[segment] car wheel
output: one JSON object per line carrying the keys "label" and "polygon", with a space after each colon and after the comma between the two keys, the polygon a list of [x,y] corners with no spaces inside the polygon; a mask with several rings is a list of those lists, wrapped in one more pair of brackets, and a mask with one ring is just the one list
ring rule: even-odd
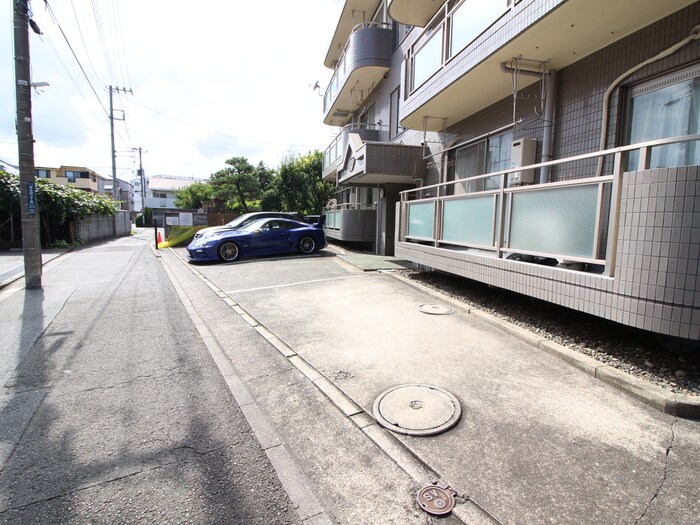
{"label": "car wheel", "polygon": [[233,242],[227,241],[218,246],[218,255],[220,259],[226,262],[233,262],[239,258],[240,252],[238,245]]}
{"label": "car wheel", "polygon": [[303,237],[299,243],[299,249],[301,253],[305,254],[309,254],[313,253],[316,249],[316,244],[315,240],[311,237]]}

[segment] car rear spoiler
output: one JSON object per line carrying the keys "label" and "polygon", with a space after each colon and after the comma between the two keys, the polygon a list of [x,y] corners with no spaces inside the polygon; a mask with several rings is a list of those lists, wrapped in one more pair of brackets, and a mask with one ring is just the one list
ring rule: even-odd
{"label": "car rear spoiler", "polygon": [[319,218],[318,222],[313,225],[313,226],[317,228],[322,228],[324,225],[326,220],[326,216],[327,215],[323,214],[319,216]]}

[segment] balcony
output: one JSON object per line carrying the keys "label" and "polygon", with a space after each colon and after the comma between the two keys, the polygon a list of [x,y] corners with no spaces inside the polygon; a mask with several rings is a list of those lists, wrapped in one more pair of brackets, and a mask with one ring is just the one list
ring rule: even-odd
{"label": "balcony", "polygon": [[326,207],[323,212],[326,216],[326,221],[324,225],[324,232],[327,237],[341,241],[352,242],[374,242],[376,237],[376,209],[375,205],[367,204],[350,204],[349,203]]}
{"label": "balcony", "polygon": [[379,131],[375,125],[371,125],[352,124],[344,127],[338,135],[334,139],[324,152],[322,177],[324,180],[336,182],[338,169],[341,169],[347,148],[349,134],[357,134],[362,141],[375,141],[379,140]]}
{"label": "balcony", "polygon": [[174,198],[161,198],[147,197],[144,204],[146,208],[156,208],[175,209],[176,207]]}
{"label": "balcony", "polygon": [[350,36],[335,68],[335,72],[327,88],[324,98],[324,123],[329,125],[342,126],[347,123],[352,113],[358,109],[381,80],[390,67],[393,50],[393,31],[384,24],[374,23],[363,23],[355,26]]}
{"label": "balcony", "polygon": [[423,1],[416,2],[415,0],[390,0],[388,9],[392,19],[402,24],[419,27],[425,27],[428,23],[435,15],[439,9],[443,7],[443,3],[436,1],[427,2]]}
{"label": "balcony", "polygon": [[[700,211],[694,203],[700,202],[700,166],[649,169],[652,149],[673,144],[698,143],[700,134],[647,142],[530,166],[502,171],[468,179],[501,178],[498,190],[471,191],[466,179],[405,191],[399,207],[396,253],[398,257],[639,328],[669,335],[700,340],[700,280],[697,275],[700,264]],[[507,188],[506,180],[511,171],[557,165],[567,168],[587,161],[611,157],[615,160],[612,174],[562,182]],[[631,171],[624,171],[628,158],[639,159]]]}
{"label": "balcony", "polygon": [[[546,64],[546,68],[559,70],[691,4],[693,0],[616,0],[555,0],[544,6],[542,2],[521,2],[516,5],[507,0],[479,3],[475,0],[467,0],[445,15],[439,12],[409,50],[407,57],[408,98],[401,108],[400,120],[403,127],[436,131],[453,125],[496,102],[512,95],[512,78],[501,70],[501,64],[512,63],[514,57],[523,57],[535,63]],[[536,77],[520,75],[518,87],[522,89],[537,81]]]}

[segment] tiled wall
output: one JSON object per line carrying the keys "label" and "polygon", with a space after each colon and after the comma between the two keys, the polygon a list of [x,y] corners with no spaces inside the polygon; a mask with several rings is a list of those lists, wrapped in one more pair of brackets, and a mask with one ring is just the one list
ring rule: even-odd
{"label": "tiled wall", "polygon": [[423,265],[531,296],[635,327],[669,335],[700,340],[700,182],[700,166],[651,170],[624,175],[614,277],[609,277],[554,267],[547,267],[405,242],[397,242],[396,255]]}
{"label": "tiled wall", "polygon": [[[663,51],[689,35],[695,25],[700,24],[700,2],[696,2],[686,8],[591,55],[560,71],[557,102],[554,147],[554,158],[563,158],[599,150],[604,93],[617,77],[639,64]],[[624,80],[611,97],[607,141],[603,149],[614,147],[624,142],[623,119],[625,87],[700,59],[700,41],[694,41],[667,58],[658,61],[640,70]],[[553,180],[567,180],[595,175],[596,160],[579,163],[575,168],[567,165],[566,169],[553,169]]]}

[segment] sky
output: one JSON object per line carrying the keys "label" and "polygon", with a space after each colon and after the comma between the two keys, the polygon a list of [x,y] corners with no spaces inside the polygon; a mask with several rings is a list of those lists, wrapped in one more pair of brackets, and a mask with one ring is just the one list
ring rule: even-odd
{"label": "sky", "polygon": [[[31,0],[32,17],[44,34],[40,36],[30,31],[31,83],[48,82],[50,86],[34,89],[32,99],[35,166],[56,167],[62,165],[83,166],[111,177],[111,155],[108,86],[130,89],[131,93],[113,92],[117,177],[130,182],[138,165],[137,148],[141,147],[145,175],[171,175],[206,179],[232,157],[243,156],[256,165],[261,161],[272,169],[291,156],[327,148],[337,130],[322,123],[322,96],[333,72],[322,65],[343,5],[344,0],[268,1],[214,0],[207,2],[178,2],[155,0]],[[12,1],[0,1],[0,18],[6,27],[0,34],[0,162],[18,165],[15,103]],[[314,82],[320,81],[321,90],[312,91]]]}

